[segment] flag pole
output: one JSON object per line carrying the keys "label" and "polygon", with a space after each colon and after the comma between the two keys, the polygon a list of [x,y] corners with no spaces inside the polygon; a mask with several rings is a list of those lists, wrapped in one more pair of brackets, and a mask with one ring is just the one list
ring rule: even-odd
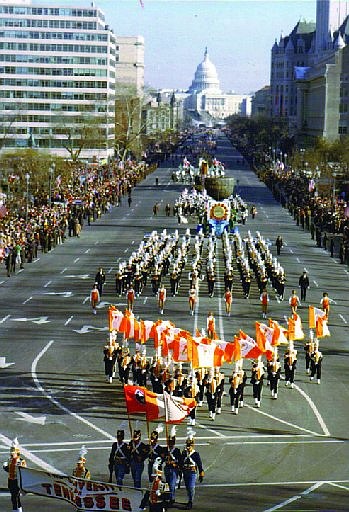
{"label": "flag pole", "polygon": [[169,440],[168,423],[168,405],[167,400],[163,391],[164,402],[165,412],[165,426],[166,442],[168,448],[169,446]]}

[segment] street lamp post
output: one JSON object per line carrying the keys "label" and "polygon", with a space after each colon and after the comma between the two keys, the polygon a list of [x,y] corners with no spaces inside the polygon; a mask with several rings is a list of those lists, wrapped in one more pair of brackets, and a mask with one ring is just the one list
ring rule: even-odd
{"label": "street lamp post", "polygon": [[26,221],[26,225],[28,221],[28,209],[29,191],[29,186],[30,174],[28,173],[25,174],[26,184],[26,215],[25,217]]}

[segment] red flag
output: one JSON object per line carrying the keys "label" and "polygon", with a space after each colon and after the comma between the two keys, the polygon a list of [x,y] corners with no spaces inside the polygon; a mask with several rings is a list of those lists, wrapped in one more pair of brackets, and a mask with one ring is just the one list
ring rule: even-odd
{"label": "red flag", "polygon": [[128,414],[140,413],[141,414],[146,414],[146,392],[147,392],[146,388],[140,386],[124,385],[124,392],[127,410]]}

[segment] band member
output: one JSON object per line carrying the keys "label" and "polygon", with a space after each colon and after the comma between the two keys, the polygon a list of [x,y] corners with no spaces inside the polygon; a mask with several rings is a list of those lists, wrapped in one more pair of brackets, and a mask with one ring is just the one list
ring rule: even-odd
{"label": "band member", "polygon": [[293,346],[293,342],[290,342],[290,346],[286,351],[284,355],[284,359],[285,381],[285,385],[294,388],[294,384],[295,374],[297,363],[297,350],[295,350]]}
{"label": "band member", "polygon": [[148,446],[144,444],[141,440],[141,430],[134,430],[132,439],[129,444],[130,454],[130,467],[132,476],[134,483],[134,488],[141,488],[141,482],[142,474],[144,470],[144,463],[148,455],[149,451]]}
{"label": "band member", "polygon": [[330,305],[330,300],[327,292],[324,292],[321,300],[320,303],[323,310],[326,314],[328,320],[329,315]]}
{"label": "band member", "polygon": [[22,512],[22,509],[20,495],[20,488],[18,484],[18,467],[26,467],[26,461],[22,458],[20,454],[20,450],[17,438],[15,438],[11,445],[10,452],[10,456],[8,460],[3,465],[4,470],[8,473],[8,488],[10,492],[13,511],[18,512]]}
{"label": "band member", "polygon": [[124,442],[124,430],[117,430],[117,441],[112,444],[112,446],[109,458],[109,482],[112,483],[112,477],[114,471],[115,475],[117,485],[122,486],[123,484],[124,476],[130,472],[130,445]]}
{"label": "band member", "polygon": [[233,373],[229,380],[230,384],[229,394],[230,396],[231,410],[234,414],[238,414],[239,410],[239,406],[243,408],[243,393],[247,378],[246,372],[241,369]]}
{"label": "band member", "polygon": [[153,471],[151,478],[151,482],[149,487],[149,491],[146,491],[140,505],[140,510],[146,510],[146,505],[149,504],[149,512],[164,512],[167,508],[170,499],[170,495],[168,483],[163,481],[162,460],[161,458],[157,458],[154,462]]}
{"label": "band member", "polygon": [[206,382],[206,394],[209,413],[209,417],[213,420],[215,420],[216,411],[217,403],[217,394],[218,396],[217,387],[217,382],[214,376],[212,368],[211,370],[210,368],[209,373]]}
{"label": "band member", "polygon": [[131,312],[133,312],[135,296],[135,291],[132,286],[128,288],[126,296],[127,298],[127,309]]}
{"label": "band member", "polygon": [[224,299],[225,297],[225,307],[227,315],[230,316],[231,314],[232,297],[232,293],[230,289],[228,288],[226,288],[225,294]]}
{"label": "band member", "polygon": [[216,368],[215,373],[215,379],[217,383],[216,394],[217,392],[217,400],[216,413],[219,414],[221,413],[222,403],[222,399],[224,392],[224,384],[225,382],[224,377],[225,379],[224,373],[220,372],[219,368]]}
{"label": "band member", "polygon": [[215,339],[216,334],[215,329],[215,319],[212,312],[209,312],[207,318],[207,334],[208,338],[213,339]]}
{"label": "band member", "polygon": [[89,471],[86,467],[86,459],[85,455],[87,454],[87,450],[84,445],[82,447],[79,454],[79,458],[73,471],[73,476],[80,478],[89,480],[91,476]]}
{"label": "band member", "polygon": [[173,396],[182,397],[184,396],[184,391],[187,386],[187,380],[184,375],[181,372],[177,371],[179,372],[176,371],[174,376],[173,383]]}
{"label": "band member", "polygon": [[269,362],[267,367],[268,371],[268,379],[272,398],[277,399],[278,388],[278,384],[280,379],[281,373],[281,366],[279,360],[279,359],[275,354],[275,356],[272,361]]}
{"label": "band member", "polygon": [[162,460],[164,456],[165,449],[159,445],[158,441],[159,435],[163,430],[163,425],[159,424],[156,429],[152,432],[150,436],[150,440],[148,448],[148,473],[149,481],[152,481],[153,467],[154,461],[159,458]]}
{"label": "band member", "polygon": [[291,311],[292,315],[297,313],[297,309],[300,304],[300,302],[295,290],[292,290],[292,293],[289,299],[289,304],[291,308]]}
{"label": "band member", "polygon": [[306,373],[310,375],[310,364],[311,354],[314,352],[315,348],[314,338],[312,332],[313,331],[309,331],[311,332],[309,341],[306,342],[304,346],[305,356],[305,365]]}
{"label": "band member", "polygon": [[170,496],[170,505],[172,505],[175,501],[176,484],[180,474],[180,470],[181,454],[180,450],[175,446],[176,438],[176,427],[177,426],[173,425],[170,432],[168,440],[168,445],[165,452],[165,465],[164,472],[166,480],[169,486]]}
{"label": "band member", "polygon": [[194,311],[197,299],[197,292],[196,288],[192,287],[189,291],[189,296],[188,298],[189,302],[189,306],[190,314],[193,315],[194,315]]}
{"label": "band member", "polygon": [[255,402],[255,406],[259,408],[260,406],[262,393],[264,374],[264,367],[262,361],[258,361],[253,363],[251,377],[251,381],[250,381],[253,386],[253,397]]}
{"label": "band member", "polygon": [[322,364],[323,357],[321,352],[319,351],[317,347],[316,347],[314,351],[311,355],[310,364],[311,372],[310,376],[310,380],[313,380],[315,375],[317,379],[317,383],[320,384],[321,380]]}
{"label": "band member", "polygon": [[110,384],[115,376],[115,365],[117,357],[117,350],[118,346],[112,338],[110,338],[109,343],[103,347],[104,357],[105,375]]}
{"label": "band member", "polygon": [[162,315],[164,311],[164,308],[166,300],[166,289],[162,284],[158,291],[158,301],[159,313]]}
{"label": "band member", "polygon": [[[202,384],[202,389],[199,388],[198,380],[199,376],[198,377],[199,371],[196,375],[190,374],[187,381],[187,385],[184,390],[184,398],[195,398],[196,403],[200,403],[199,401],[200,397],[200,393],[202,393],[201,397],[203,400],[204,389],[204,385],[202,381],[200,381]],[[195,425],[196,421],[196,407],[193,407],[190,411],[188,418],[189,418],[189,425]],[[202,406],[202,400],[201,403]]]}
{"label": "band member", "polygon": [[119,372],[119,376],[122,383],[123,384],[128,384],[129,379],[129,375],[131,367],[132,361],[129,351],[128,347],[123,347],[122,350],[120,357]]}
{"label": "band member", "polygon": [[200,484],[203,480],[204,474],[201,458],[200,455],[194,448],[194,439],[193,437],[195,433],[189,428],[188,437],[186,441],[186,446],[181,455],[181,468],[184,480],[188,498],[188,502],[185,508],[187,510],[192,509],[195,493],[195,489],[197,474],[199,475],[199,480]]}
{"label": "band member", "polygon": [[269,301],[269,297],[266,289],[264,288],[260,296],[260,300],[262,309],[262,316],[264,319],[267,318],[268,307]]}
{"label": "band member", "polygon": [[179,274],[176,268],[171,272],[170,276],[170,280],[171,292],[172,296],[174,296],[178,293],[179,283]]}
{"label": "band member", "polygon": [[93,313],[94,314],[96,314],[96,308],[97,306],[100,301],[100,294],[99,292],[97,283],[95,283],[90,293],[90,301]]}

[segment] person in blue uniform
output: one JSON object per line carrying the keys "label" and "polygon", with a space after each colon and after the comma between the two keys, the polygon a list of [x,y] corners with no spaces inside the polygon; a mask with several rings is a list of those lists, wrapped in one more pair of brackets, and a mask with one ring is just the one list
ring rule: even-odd
{"label": "person in blue uniform", "polygon": [[134,430],[132,439],[129,444],[130,454],[130,467],[132,476],[134,483],[134,487],[138,489],[141,488],[141,482],[142,474],[144,470],[144,463],[148,456],[149,450],[147,445],[141,441],[141,430]]}
{"label": "person in blue uniform", "polygon": [[175,446],[176,440],[176,427],[174,424],[171,429],[170,434],[168,440],[168,445],[165,452],[165,460],[164,473],[167,484],[168,483],[170,495],[169,506],[173,505],[175,501],[176,484],[180,474],[180,470],[181,454],[180,449]]}
{"label": "person in blue uniform", "polygon": [[110,475],[109,482],[112,482],[112,477],[114,471],[117,485],[122,486],[125,474],[128,474],[130,470],[130,446],[124,442],[124,430],[117,430],[117,441],[112,444],[112,446],[109,458],[109,473]]}
{"label": "person in blue uniform", "polygon": [[181,455],[181,468],[188,498],[188,502],[185,507],[185,511],[193,508],[193,500],[194,500],[197,477],[200,483],[203,481],[204,473],[203,467],[200,455],[194,448],[194,431],[188,428],[188,436],[186,442],[186,446]]}
{"label": "person in blue uniform", "polygon": [[153,481],[152,480],[153,468],[154,461],[159,458],[162,460],[164,456],[164,448],[158,443],[159,433],[163,431],[163,427],[160,423],[157,428],[153,430],[150,436],[150,442],[148,448],[148,472],[149,482]]}

